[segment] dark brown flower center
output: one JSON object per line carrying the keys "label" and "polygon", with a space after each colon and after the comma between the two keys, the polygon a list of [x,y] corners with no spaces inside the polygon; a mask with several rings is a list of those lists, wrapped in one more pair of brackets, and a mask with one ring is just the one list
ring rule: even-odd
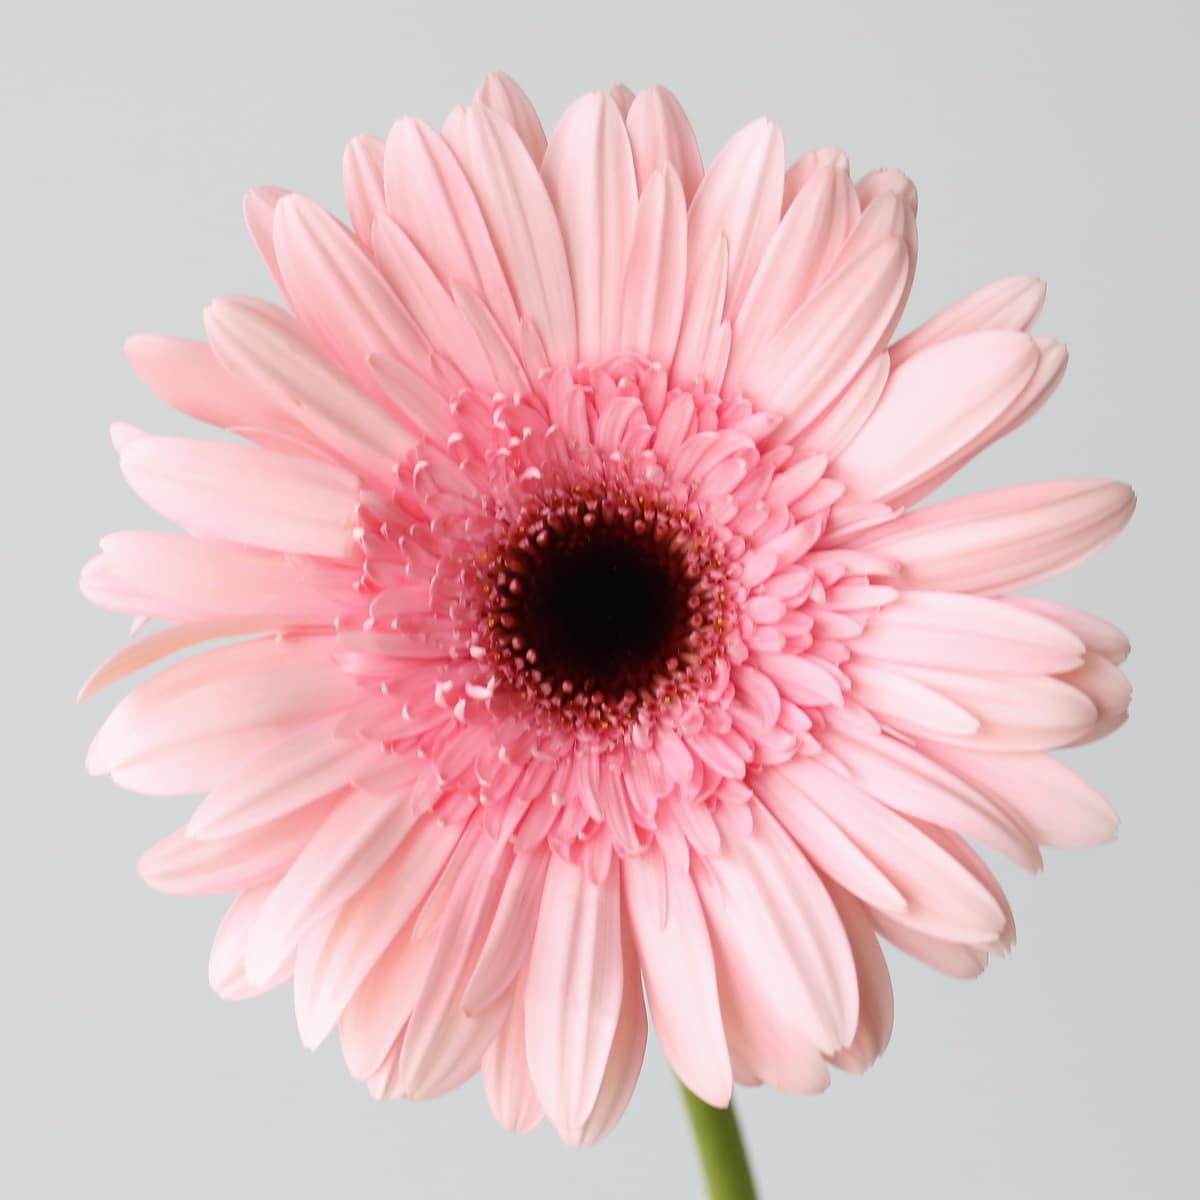
{"label": "dark brown flower center", "polygon": [[576,724],[602,731],[626,724],[645,708],[676,705],[712,680],[712,663],[723,650],[728,601],[723,558],[696,515],[643,497],[579,490],[553,496],[534,513],[525,513],[517,527],[500,529],[495,552],[487,554],[484,586],[487,645],[499,676],[520,695]]}

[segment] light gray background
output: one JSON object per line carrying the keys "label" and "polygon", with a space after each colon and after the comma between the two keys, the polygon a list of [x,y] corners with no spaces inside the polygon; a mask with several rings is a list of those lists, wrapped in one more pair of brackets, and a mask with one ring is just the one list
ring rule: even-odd
{"label": "light gray background", "polygon": [[138,384],[120,354],[126,334],[147,330],[196,335],[210,295],[271,289],[240,222],[240,194],[255,183],[287,184],[339,209],[342,144],[409,111],[437,121],[497,65],[521,79],[549,123],[575,94],[620,80],[671,85],[691,112],[708,157],[740,124],[765,113],[783,124],[792,150],[838,142],[857,166],[902,165],[921,188],[922,260],[910,311],[916,319],[998,274],[1033,270],[1052,282],[1043,327],[1070,343],[1073,365],[1052,406],[967,471],[955,490],[1063,475],[1128,477],[1140,488],[1141,510],[1123,540],[1047,593],[1100,609],[1131,631],[1137,702],[1129,727],[1071,760],[1113,797],[1125,821],[1117,844],[1094,852],[1049,853],[1049,872],[1033,880],[1005,868],[1021,931],[1017,951],[970,985],[949,981],[896,956],[897,1032],[885,1059],[863,1079],[840,1076],[819,1100],[752,1092],[738,1097],[766,1197],[1174,1197],[1196,1194],[1184,1142],[1197,1120],[1196,974],[1196,481],[1197,177],[1194,19],[1185,3],[1071,4],[693,3],[388,3],[102,2],[19,6],[7,15],[2,56],[2,442],[4,674],[3,942],[0,1194],[9,1197],[621,1197],[698,1195],[699,1180],[673,1085],[656,1050],[625,1121],[597,1150],[570,1152],[547,1129],[520,1140],[495,1127],[477,1085],[436,1103],[376,1105],[345,1073],[335,1044],[310,1057],[296,1041],[287,990],[241,1006],[220,1003],[206,989],[207,944],[223,904],[152,894],[133,873],[139,851],[182,820],[191,802],[133,797],[83,775],[82,753],[110,700],[73,708],[75,686],[125,635],[124,621],[89,609],[77,595],[77,570],[105,529],[154,524],[121,484],[105,430],[115,417],[169,433],[185,425]]}

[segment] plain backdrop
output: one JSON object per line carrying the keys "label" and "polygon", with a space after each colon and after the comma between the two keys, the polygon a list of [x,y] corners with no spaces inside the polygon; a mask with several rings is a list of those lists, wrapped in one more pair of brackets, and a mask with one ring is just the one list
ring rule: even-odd
{"label": "plain backdrop", "polygon": [[1031,423],[971,466],[950,491],[1061,476],[1125,477],[1138,485],[1141,510],[1118,544],[1044,593],[1102,611],[1131,632],[1136,703],[1128,727],[1070,760],[1110,795],[1124,818],[1119,841],[1098,851],[1054,852],[1036,879],[1003,867],[1019,920],[1018,948],[974,983],[953,982],[894,955],[898,1026],[889,1052],[865,1078],[838,1076],[822,1098],[738,1094],[764,1197],[1170,1198],[1193,1195],[1197,1106],[1196,969],[1197,463],[1197,175],[1194,6],[1182,3],[733,3],[356,2],[316,4],[104,2],[24,5],[7,13],[0,62],[3,353],[0,363],[3,529],[3,941],[0,1196],[25,1197],[650,1197],[699,1195],[700,1180],[673,1082],[654,1047],[626,1119],[598,1149],[571,1152],[547,1128],[520,1140],[495,1126],[477,1083],[431,1104],[377,1104],[345,1073],[334,1043],[311,1055],[297,1045],[288,989],[242,1005],[220,1003],[206,988],[208,942],[224,905],[152,894],[133,870],[140,851],[183,820],[193,801],[139,798],[83,774],[83,750],[112,698],[74,707],[76,686],[126,635],[126,621],[88,608],[77,594],[78,569],[106,529],[157,525],[122,485],[106,433],[113,418],[173,433],[188,424],[149,395],[122,360],[122,339],[139,330],[199,335],[201,307],[213,294],[272,291],[240,220],[241,193],[263,182],[305,191],[341,213],[340,156],[345,141],[411,111],[437,123],[496,66],[520,79],[549,123],[576,94],[616,82],[670,85],[690,111],[708,158],[742,123],[767,114],[783,125],[793,157],[812,145],[842,144],[857,167],[902,166],[920,187],[921,261],[907,325],[996,276],[1030,270],[1051,281],[1042,328],[1067,340],[1073,363],[1055,401]]}

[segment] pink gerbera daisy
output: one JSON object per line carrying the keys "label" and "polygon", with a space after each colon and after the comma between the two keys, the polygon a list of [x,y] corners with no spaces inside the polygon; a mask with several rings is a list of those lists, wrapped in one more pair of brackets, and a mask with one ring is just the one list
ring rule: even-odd
{"label": "pink gerbera daisy", "polygon": [[949,975],[972,976],[1014,939],[1009,905],[969,839],[1036,869],[1041,845],[1085,845],[1110,838],[1116,821],[1101,797],[1046,751],[1102,736],[1125,718],[1124,637],[1095,616],[1011,594],[1077,563],[1117,534],[1134,507],[1129,487],[1098,481],[1035,483],[939,503],[921,502],[954,471],[1041,406],[1065,370],[1064,347],[1029,331],[1044,296],[1039,280],[1011,277],[979,290],[893,343],[916,263],[915,189],[893,169],[853,180],[842,152],[817,149],[788,166],[779,129],[759,120],[733,137],[706,171],[682,108],[663,88],[586,95],[567,110],[548,141],[524,93],[498,74],[438,132],[413,118],[349,144],[344,173],[352,230],[306,198],[269,188],[249,195],[246,219],[291,311],[251,298],[220,298],[206,311],[207,342],[137,336],[127,347],[136,370],[173,407],[245,439],[201,442],[114,429],[122,469],[135,492],[187,533],[114,533],[83,572],[83,592],[98,605],[171,623],[136,639],[97,672],[86,692],[203,641],[235,639],[186,657],[132,690],[98,732],[87,765],[137,792],[207,794],[187,825],[144,855],[143,877],[168,892],[237,893],[212,948],[211,981],[220,995],[240,999],[292,979],[301,1039],[313,1047],[337,1027],[348,1068],[378,1096],[434,1097],[481,1071],[496,1118],[517,1131],[548,1118],[568,1142],[591,1143],[616,1123],[640,1074],[649,1014],[670,1065],[698,1097],[725,1106],[735,1082],[813,1093],[828,1084],[828,1064],[862,1071],[889,1040],[893,1007],[880,936]]}

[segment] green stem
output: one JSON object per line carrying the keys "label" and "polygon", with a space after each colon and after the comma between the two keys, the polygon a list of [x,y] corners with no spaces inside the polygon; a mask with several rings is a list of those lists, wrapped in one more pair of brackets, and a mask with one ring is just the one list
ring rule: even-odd
{"label": "green stem", "polygon": [[698,1146],[711,1200],[755,1200],[755,1189],[733,1106],[723,1109],[713,1108],[694,1095],[681,1083],[685,1103]]}

